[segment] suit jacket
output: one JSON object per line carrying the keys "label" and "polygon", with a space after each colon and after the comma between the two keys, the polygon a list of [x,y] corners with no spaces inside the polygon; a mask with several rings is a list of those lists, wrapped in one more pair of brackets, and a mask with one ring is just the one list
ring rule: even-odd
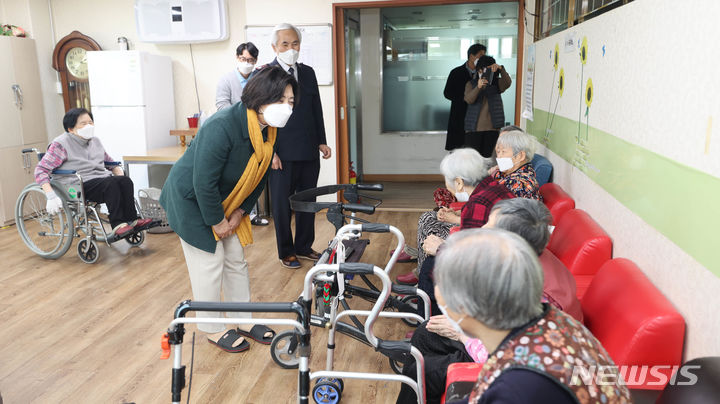
{"label": "suit jacket", "polygon": [[[317,80],[314,70],[309,66],[297,62],[298,86],[298,94],[295,94],[295,103],[292,115],[284,128],[278,128],[276,153],[282,161],[309,161],[319,159],[318,145],[327,144],[322,109]],[[269,64],[279,66],[277,59]]]}
{"label": "suit jacket", "polygon": [[465,84],[471,79],[471,75],[466,66],[466,62],[462,65],[455,68],[449,74],[444,91],[445,98],[451,101],[451,106],[447,132],[447,137],[445,149],[452,150],[463,146],[465,133],[464,126],[464,121],[467,108],[464,98]]}

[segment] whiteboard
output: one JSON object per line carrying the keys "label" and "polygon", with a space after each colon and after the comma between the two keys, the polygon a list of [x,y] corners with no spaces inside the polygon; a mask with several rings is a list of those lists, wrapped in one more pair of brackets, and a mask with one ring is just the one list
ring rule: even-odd
{"label": "whiteboard", "polygon": [[[332,85],[333,81],[332,24],[309,24],[305,25],[295,25],[302,33],[301,47],[298,62],[305,64],[313,68],[316,74],[319,85]],[[272,33],[274,26],[254,25],[249,25],[245,27],[247,42],[251,42],[259,49],[258,62],[258,66],[270,63],[275,57],[271,44]]]}

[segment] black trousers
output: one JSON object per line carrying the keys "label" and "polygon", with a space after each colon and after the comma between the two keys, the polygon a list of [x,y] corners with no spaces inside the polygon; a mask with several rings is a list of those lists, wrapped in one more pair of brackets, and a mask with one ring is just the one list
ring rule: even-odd
{"label": "black trousers", "polygon": [[[433,275],[435,256],[428,256],[423,262],[419,270],[418,280],[418,288],[426,292],[430,298],[431,307],[431,316],[442,314],[437,304],[434,293],[434,279]],[[418,313],[420,316],[424,316],[424,305],[418,303]]]}
{"label": "black trousers", "polygon": [[134,198],[134,186],[130,177],[124,176],[111,176],[107,177],[93,179],[83,182],[83,187],[85,194],[85,199],[91,201],[99,203],[105,203],[108,209],[110,223],[113,228],[120,224],[134,221],[138,218]]}
{"label": "black trousers", "polygon": [[318,159],[309,161],[282,161],[282,170],[270,170],[269,177],[269,186],[272,212],[276,235],[278,257],[282,259],[292,255],[309,253],[313,244],[315,235],[314,228],[315,213],[295,212],[295,234],[294,243],[291,228],[291,213],[289,197],[296,192],[316,187],[320,168],[320,161]]}
{"label": "black trousers", "polygon": [[[444,393],[447,375],[447,369],[450,364],[460,362],[473,362],[472,358],[465,349],[464,344],[441,336],[426,329],[426,323],[422,323],[416,330],[411,339],[411,343],[423,354],[425,362],[425,368],[426,400],[427,404],[439,403]],[[403,383],[396,404],[408,404],[417,403],[417,398],[413,390]],[[417,376],[416,364],[413,360],[412,363],[404,365],[402,374],[415,380]]]}
{"label": "black trousers", "polygon": [[493,156],[494,151],[499,135],[499,131],[495,130],[490,131],[470,132],[465,133],[465,147],[475,148],[483,157],[489,158]]}

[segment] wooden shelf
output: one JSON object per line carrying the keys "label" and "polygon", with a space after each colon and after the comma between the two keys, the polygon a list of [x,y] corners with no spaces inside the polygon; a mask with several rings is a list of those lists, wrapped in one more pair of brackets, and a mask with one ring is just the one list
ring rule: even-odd
{"label": "wooden shelf", "polygon": [[198,128],[189,128],[191,129],[175,130],[170,130],[170,136],[178,136],[180,139],[181,146],[185,147],[186,145],[186,137],[188,136],[192,138],[197,134]]}

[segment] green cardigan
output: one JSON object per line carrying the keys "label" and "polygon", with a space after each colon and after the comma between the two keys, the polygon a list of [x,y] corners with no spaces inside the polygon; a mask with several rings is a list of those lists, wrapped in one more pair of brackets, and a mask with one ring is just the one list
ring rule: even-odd
{"label": "green cardigan", "polygon": [[[241,103],[237,103],[230,107],[219,111],[205,122],[184,154],[172,168],[162,190],[160,202],[166,212],[169,225],[184,241],[193,246],[210,253],[215,253],[216,243],[211,227],[225,219],[222,203],[229,195],[243,173],[254,150],[249,137],[247,115],[247,108]],[[268,172],[252,193],[240,206],[245,211],[250,213],[265,185]],[[267,140],[267,131],[263,129],[263,139]]]}

